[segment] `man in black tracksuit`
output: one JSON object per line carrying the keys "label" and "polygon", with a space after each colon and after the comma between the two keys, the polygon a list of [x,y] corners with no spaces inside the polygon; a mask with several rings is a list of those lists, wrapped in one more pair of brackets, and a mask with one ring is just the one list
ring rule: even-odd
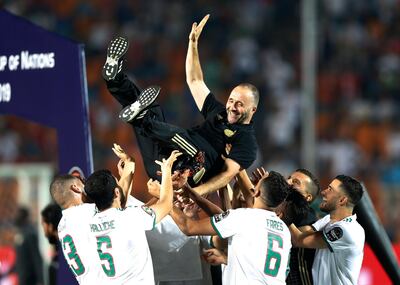
{"label": "man in black tracksuit", "polygon": [[[187,82],[198,107],[205,119],[201,125],[188,129],[181,128],[170,124],[165,123],[161,108],[155,103],[151,104],[146,110],[133,119],[127,120],[134,128],[145,163],[146,170],[149,176],[154,178],[154,158],[167,155],[173,149],[179,149],[190,158],[185,160],[194,165],[193,169],[194,190],[200,194],[206,194],[217,190],[228,184],[234,176],[251,165],[256,157],[257,146],[253,124],[251,120],[257,108],[259,97],[258,90],[251,84],[240,84],[232,90],[226,106],[217,101],[204,82],[197,49],[198,38],[208,18],[207,15],[198,26],[194,24],[190,34],[188,52],[186,60],[186,72]],[[123,74],[118,73],[115,77],[107,81],[107,86],[110,92],[121,104],[125,109],[129,109],[133,102],[140,100],[140,89]],[[108,68],[107,63],[117,64],[119,58],[113,61],[108,54],[107,61],[103,71]],[[204,184],[197,184],[200,180]]]}
{"label": "man in black tracksuit", "polygon": [[[290,270],[286,280],[287,285],[313,285],[312,268],[315,253],[315,249],[309,248],[302,248],[292,247],[290,255]],[[312,173],[305,169],[298,169],[292,173],[288,179],[288,183],[291,185],[304,196],[308,203],[311,204],[320,193],[320,187],[319,182]],[[310,206],[308,214],[304,219],[293,222],[298,228],[309,227],[317,220],[317,218],[314,210]]]}

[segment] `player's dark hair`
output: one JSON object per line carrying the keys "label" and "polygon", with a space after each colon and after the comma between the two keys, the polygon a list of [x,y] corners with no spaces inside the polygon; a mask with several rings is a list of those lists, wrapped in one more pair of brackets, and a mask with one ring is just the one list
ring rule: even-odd
{"label": "player's dark hair", "polygon": [[303,168],[300,168],[295,171],[295,172],[299,172],[305,175],[310,178],[311,182],[308,186],[307,184],[307,192],[312,195],[313,199],[314,200],[319,194],[321,190],[319,181],[315,175],[313,174],[308,170]]}
{"label": "player's dark hair", "polygon": [[267,178],[263,180],[261,191],[261,196],[264,201],[268,207],[274,207],[278,206],[282,202],[283,202],[287,195],[289,186],[285,178],[279,173],[274,171],[270,171]]}
{"label": "player's dark hair", "polygon": [[259,92],[257,88],[252,84],[248,83],[242,83],[238,86],[243,87],[248,89],[251,91],[253,98],[254,104],[257,108],[259,101]]}
{"label": "player's dark hair", "polygon": [[352,204],[355,206],[361,200],[363,193],[364,192],[361,184],[355,179],[349,176],[345,175],[339,175],[334,178],[341,182],[341,187],[344,191],[350,202]]}
{"label": "player's dark hair", "polygon": [[119,187],[115,178],[109,170],[99,170],[92,173],[87,179],[85,183],[85,191],[88,197],[96,204],[97,208],[101,211],[110,208],[113,202],[114,196],[114,189]]}
{"label": "player's dark hair", "polygon": [[59,222],[60,221],[62,217],[62,213],[61,209],[57,204],[51,203],[46,206],[46,207],[42,209],[41,214],[42,218],[45,223],[53,225],[54,228],[57,229]]}
{"label": "player's dark hair", "polygon": [[303,195],[297,191],[292,187],[290,187],[287,196],[283,202],[279,205],[278,210],[282,215],[281,218],[287,226],[293,223],[296,224],[305,219],[308,213],[309,209],[309,205],[307,201]]}

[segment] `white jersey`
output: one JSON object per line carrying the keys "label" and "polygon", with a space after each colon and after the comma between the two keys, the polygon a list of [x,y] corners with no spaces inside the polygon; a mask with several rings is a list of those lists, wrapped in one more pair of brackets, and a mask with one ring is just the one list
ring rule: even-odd
{"label": "white jersey", "polygon": [[151,256],[144,231],[153,229],[156,219],[154,211],[146,206],[128,206],[124,209],[111,208],[101,212],[96,213],[90,222],[90,230],[93,237],[96,241],[98,254],[101,261],[101,265],[107,280],[106,284],[116,284],[120,285],[125,284],[154,284],[154,276]]}
{"label": "white jersey", "polygon": [[358,280],[363,258],[363,252],[365,237],[364,230],[356,220],[356,215],[350,216],[338,222],[330,223],[330,216],[329,214],[312,225],[316,231],[322,231],[323,237],[327,243],[328,248],[322,249],[317,249],[312,270],[314,284],[321,284],[344,285],[351,284],[356,285]]}
{"label": "white jersey", "polygon": [[91,240],[90,231],[88,225],[95,213],[95,204],[81,204],[83,205],[76,206],[63,210],[61,219],[58,226],[58,233],[63,253],[66,260],[69,266],[76,278],[79,284],[100,284],[101,277],[104,275],[100,266],[95,244]]}
{"label": "white jersey", "polygon": [[161,281],[186,281],[185,284],[192,284],[188,281],[193,281],[193,284],[212,284],[211,277],[208,265],[202,266],[202,261],[200,257],[201,243],[209,237],[201,237],[197,236],[189,237],[182,233],[170,216],[168,215],[160,221],[152,231],[147,231],[146,234],[150,249],[153,261],[154,271],[156,282]]}
{"label": "white jersey", "polygon": [[291,238],[289,230],[282,220],[278,218],[274,212],[261,209],[254,209],[244,208],[242,209],[230,210],[226,212],[212,217],[211,222],[218,235],[222,238],[228,238],[228,260],[227,265],[223,273],[223,284],[236,284],[240,285],[245,284],[267,284],[271,285],[280,284],[285,284],[287,273],[291,243]]}
{"label": "white jersey", "polygon": [[[201,260],[200,255],[200,246],[207,247],[209,236],[197,236],[189,237],[182,233],[171,217],[169,214],[156,225],[154,229],[150,231],[146,231],[146,235],[150,250],[153,262],[155,281],[164,284],[174,284],[175,281],[179,284],[188,284],[205,285],[212,284],[210,269],[208,264]],[[140,206],[144,204],[130,195],[128,199],[127,205]]]}

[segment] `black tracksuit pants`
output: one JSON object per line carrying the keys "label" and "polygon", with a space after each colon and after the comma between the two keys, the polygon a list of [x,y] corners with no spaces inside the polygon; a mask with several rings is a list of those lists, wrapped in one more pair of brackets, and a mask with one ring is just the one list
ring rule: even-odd
{"label": "black tracksuit pants", "polygon": [[[143,159],[145,168],[148,176],[154,179],[161,179],[156,174],[160,167],[154,163],[154,160],[168,157],[172,150],[176,149],[182,152],[187,156],[194,157],[201,150],[197,145],[209,144],[198,134],[165,122],[165,118],[162,109],[157,103],[153,103],[144,118],[139,120],[134,120],[130,123],[134,130]],[[114,80],[106,82],[109,91],[118,102],[124,107],[129,105],[136,101],[138,96],[140,95],[141,89],[137,86],[124,74],[119,73]]]}

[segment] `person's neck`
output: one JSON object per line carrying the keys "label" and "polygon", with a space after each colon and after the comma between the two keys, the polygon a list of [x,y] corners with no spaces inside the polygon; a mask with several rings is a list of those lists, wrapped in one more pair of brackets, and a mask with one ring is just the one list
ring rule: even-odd
{"label": "person's neck", "polygon": [[121,204],[119,200],[120,199],[114,199],[112,204],[111,204],[110,208],[121,208]]}
{"label": "person's neck", "polygon": [[64,209],[68,209],[72,207],[78,206],[84,203],[81,201],[75,200],[73,201],[72,201],[64,207]]}
{"label": "person's neck", "polygon": [[254,201],[253,207],[252,208],[273,211],[273,209],[272,208],[267,206],[261,199],[256,198]]}
{"label": "person's neck", "polygon": [[333,222],[337,222],[342,220],[347,217],[352,216],[353,208],[341,207],[330,212],[330,221]]}

